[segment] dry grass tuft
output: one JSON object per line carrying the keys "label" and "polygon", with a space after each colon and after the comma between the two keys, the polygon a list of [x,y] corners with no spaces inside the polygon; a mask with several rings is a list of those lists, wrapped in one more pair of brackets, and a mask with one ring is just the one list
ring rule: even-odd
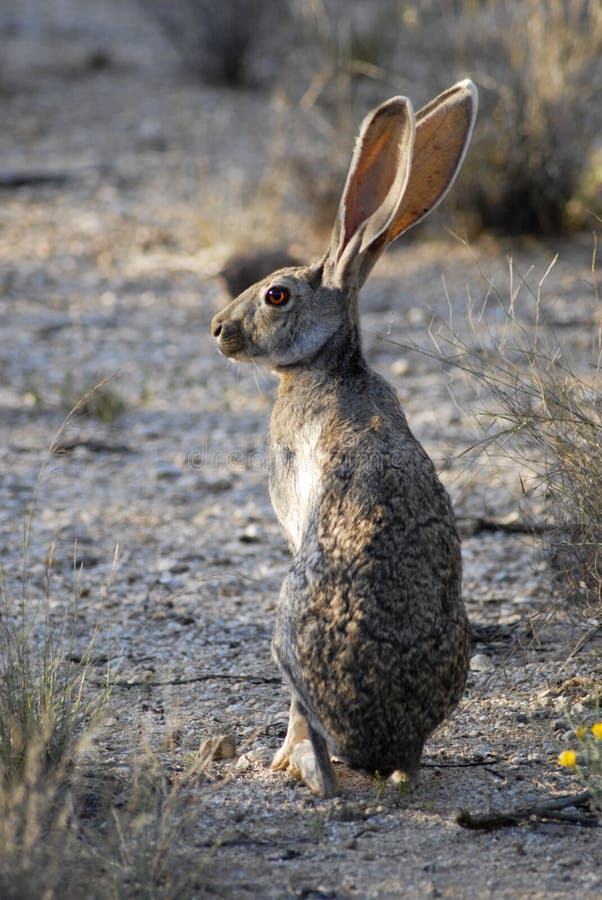
{"label": "dry grass tuft", "polygon": [[0,778],[10,783],[25,778],[33,756],[36,765],[47,771],[61,768],[70,759],[83,730],[99,712],[106,697],[90,699],[86,687],[93,645],[75,663],[69,651],[73,644],[68,632],[69,620],[55,627],[48,617],[40,625],[22,604],[17,621],[11,620],[8,601],[3,597],[0,624]]}
{"label": "dry grass tuft", "polygon": [[[114,686],[107,658],[95,652],[96,629],[82,651],[78,621],[78,574],[75,561],[73,597],[57,603],[53,579],[57,548],[54,544],[46,555],[45,588],[33,580],[32,533],[39,492],[49,463],[70,422],[85,409],[107,382],[101,382],[76,403],[53,439],[39,473],[24,526],[21,572],[4,576],[0,567],[0,897],[8,900],[35,897],[51,898],[94,896],[100,899],[195,896],[203,889],[204,863],[211,853],[212,843],[196,834],[201,786],[208,762],[195,756],[174,767],[172,732],[161,747],[168,752],[169,766],[143,737],[131,751],[131,758],[118,766],[99,762],[95,741],[101,737],[103,714]],[[106,668],[99,679],[98,663],[106,664]],[[110,580],[103,592],[110,591]]]}
{"label": "dry grass tuft", "polygon": [[99,688],[89,685],[93,638],[83,653],[77,653],[74,628],[77,617],[77,603],[72,603],[61,622],[53,622],[50,612],[50,576],[54,554],[53,547],[48,555],[46,596],[33,599],[26,582],[16,604],[3,585],[0,606],[0,895],[7,898],[37,896],[52,897],[61,895],[67,873],[74,897],[85,884],[77,835],[77,824],[73,814],[73,788],[77,763],[96,726],[109,694],[109,682]]}
{"label": "dry grass tuft", "polygon": [[475,414],[484,435],[473,448],[477,455],[486,452],[502,453],[519,464],[524,473],[525,509],[542,507],[547,521],[544,536],[549,562],[568,608],[589,616],[602,616],[602,393],[602,303],[598,293],[595,263],[598,250],[595,240],[592,267],[592,294],[587,324],[593,334],[589,359],[580,359],[578,366],[563,349],[562,344],[545,318],[545,281],[555,260],[535,287],[517,276],[510,261],[509,295],[505,298],[491,285],[480,307],[469,300],[467,321],[462,325],[434,320],[430,332],[436,350],[423,350],[448,367],[462,371],[477,394],[478,409]]}
{"label": "dry grass tuft", "polygon": [[12,782],[0,781],[0,895],[7,900],[35,897],[88,897],[93,884],[93,895],[101,900],[117,900],[122,897],[143,898],[195,897],[202,892],[214,841],[198,831],[200,795],[206,764],[194,758],[175,774],[149,747],[132,748],[132,762],[116,771],[106,771],[83,757],[70,766],[49,773],[39,752],[34,747],[28,754],[21,778]]}
{"label": "dry grass tuft", "polygon": [[212,849],[211,842],[206,843],[206,836],[197,834],[202,785],[207,765],[195,759],[189,760],[182,771],[175,773],[167,768],[153,751],[147,747],[133,764],[132,772],[119,803],[113,798],[108,813],[109,830],[100,846],[106,869],[106,883],[111,883],[115,897],[184,897],[197,895],[203,888],[206,874],[204,870]]}
{"label": "dry grass tuft", "polygon": [[[52,898],[61,894],[61,886],[72,863],[77,840],[76,829],[72,817],[72,807],[69,794],[65,791],[63,778],[59,778],[56,772],[49,775],[40,747],[30,746],[24,761],[21,778],[9,782],[0,778],[0,895],[8,900],[30,897],[45,897]],[[71,872],[71,888],[75,882],[75,872]]]}

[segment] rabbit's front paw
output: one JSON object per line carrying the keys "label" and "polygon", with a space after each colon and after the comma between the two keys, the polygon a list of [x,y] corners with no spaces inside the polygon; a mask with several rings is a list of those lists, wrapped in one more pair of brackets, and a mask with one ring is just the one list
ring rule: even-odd
{"label": "rabbit's front paw", "polygon": [[297,745],[303,741],[309,739],[309,733],[307,721],[305,717],[301,712],[296,702],[293,700],[290,711],[288,727],[286,736],[282,746],[277,752],[272,761],[271,768],[281,771],[288,769],[290,757]]}
{"label": "rabbit's front paw", "polygon": [[283,771],[288,768],[291,754],[294,748],[288,746],[287,742],[286,740],[274,756],[270,765],[270,768],[277,771]]}

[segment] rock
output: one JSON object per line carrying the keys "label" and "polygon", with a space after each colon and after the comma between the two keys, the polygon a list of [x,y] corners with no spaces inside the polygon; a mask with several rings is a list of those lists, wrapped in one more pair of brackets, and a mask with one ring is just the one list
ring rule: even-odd
{"label": "rock", "polygon": [[242,772],[250,770],[252,767],[252,761],[249,759],[247,753],[240,756],[235,765],[235,769]]}
{"label": "rock", "polygon": [[248,752],[247,756],[251,759],[251,761],[259,764],[264,767],[268,767],[270,764],[274,755],[274,751],[268,747],[263,745],[259,745]]}
{"label": "rock", "polygon": [[409,362],[405,357],[400,357],[391,364],[390,369],[392,375],[398,377],[402,376],[407,374],[409,370]]}
{"label": "rock", "polygon": [[470,670],[474,672],[482,672],[491,671],[495,667],[493,662],[490,657],[483,653],[477,653],[470,659]]}
{"label": "rock", "polygon": [[273,751],[269,748],[263,745],[259,745],[240,756],[236,764],[236,770],[245,771],[258,766],[266,768],[270,765],[273,755]]}
{"label": "rock", "polygon": [[239,540],[243,543],[257,543],[261,542],[261,537],[258,528],[256,524],[249,524],[239,536]]}
{"label": "rock", "polygon": [[197,753],[197,758],[204,763],[209,763],[217,760],[232,759],[237,755],[235,737],[231,734],[211,736],[202,742]]}

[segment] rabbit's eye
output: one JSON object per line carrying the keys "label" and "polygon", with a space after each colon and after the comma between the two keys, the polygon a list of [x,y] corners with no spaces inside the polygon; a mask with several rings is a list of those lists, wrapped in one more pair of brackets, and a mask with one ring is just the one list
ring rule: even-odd
{"label": "rabbit's eye", "polygon": [[276,285],[268,289],[265,296],[266,303],[273,306],[282,306],[289,300],[290,294],[289,290],[283,286]]}

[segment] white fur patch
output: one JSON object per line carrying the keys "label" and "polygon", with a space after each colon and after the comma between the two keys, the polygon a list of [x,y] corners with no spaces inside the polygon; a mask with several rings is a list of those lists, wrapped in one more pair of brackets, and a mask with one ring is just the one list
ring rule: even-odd
{"label": "white fur patch", "polygon": [[[321,425],[311,422],[301,428],[291,443],[292,456],[287,465],[278,459],[276,480],[272,488],[272,501],[277,514],[295,551],[299,549],[305,532],[320,494],[322,479],[318,446],[321,433]],[[274,448],[277,458],[283,452]]]}

